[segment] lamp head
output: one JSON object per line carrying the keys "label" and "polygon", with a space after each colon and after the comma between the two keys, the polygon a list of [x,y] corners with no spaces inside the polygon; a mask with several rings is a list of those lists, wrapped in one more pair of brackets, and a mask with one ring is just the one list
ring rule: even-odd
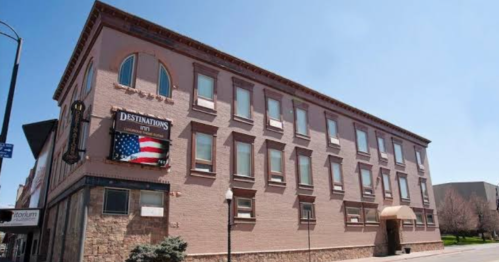
{"label": "lamp head", "polygon": [[233,193],[231,189],[232,188],[229,188],[226,193],[225,195],[225,199],[228,200],[232,200],[233,198]]}

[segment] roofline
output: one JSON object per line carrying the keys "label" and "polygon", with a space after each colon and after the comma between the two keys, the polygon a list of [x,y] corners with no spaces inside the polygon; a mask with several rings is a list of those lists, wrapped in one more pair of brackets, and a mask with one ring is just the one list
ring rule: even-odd
{"label": "roofline", "polygon": [[430,140],[398,126],[355,107],[349,105],[291,80],[269,71],[228,54],[205,44],[161,26],[107,4],[99,1],[95,1],[71,56],[69,62],[53,95],[53,99],[58,101],[62,92],[74,70],[80,56],[83,52],[87,41],[90,39],[89,35],[95,25],[98,18],[101,12],[106,12],[115,16],[120,15],[122,20],[132,20],[151,31],[151,27],[161,34],[171,35],[187,45],[195,48],[199,51],[209,55],[213,55],[222,59],[236,66],[240,66],[272,81],[276,81],[294,89],[307,93],[328,103],[332,104],[395,130],[418,140],[426,144],[432,143]]}

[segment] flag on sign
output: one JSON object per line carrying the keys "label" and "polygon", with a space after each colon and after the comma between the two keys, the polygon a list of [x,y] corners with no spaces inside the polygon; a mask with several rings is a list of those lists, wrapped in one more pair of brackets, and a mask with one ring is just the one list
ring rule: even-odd
{"label": "flag on sign", "polygon": [[116,132],[114,138],[113,160],[135,163],[160,166],[168,166],[169,158],[169,142],[148,137],[131,134]]}

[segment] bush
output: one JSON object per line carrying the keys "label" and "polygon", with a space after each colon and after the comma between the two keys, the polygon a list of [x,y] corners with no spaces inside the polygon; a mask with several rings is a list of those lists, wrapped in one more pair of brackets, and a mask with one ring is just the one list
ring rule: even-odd
{"label": "bush", "polygon": [[129,257],[125,262],[180,262],[184,260],[185,256],[185,251],[187,247],[187,243],[179,237],[166,237],[163,241],[156,245],[145,244],[136,246],[131,252]]}

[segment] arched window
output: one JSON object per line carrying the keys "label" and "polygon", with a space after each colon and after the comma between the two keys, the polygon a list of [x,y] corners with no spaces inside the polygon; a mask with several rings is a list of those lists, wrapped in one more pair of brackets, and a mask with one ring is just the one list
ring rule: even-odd
{"label": "arched window", "polygon": [[135,54],[133,54],[124,59],[120,67],[119,74],[118,78],[119,84],[130,87],[133,87],[133,77],[135,68]]}
{"label": "arched window", "polygon": [[83,86],[85,91],[85,94],[88,94],[92,87],[94,73],[93,62],[90,62],[87,68]]}
{"label": "arched window", "polygon": [[159,66],[159,70],[158,89],[158,94],[162,96],[169,97],[171,97],[171,85],[170,78],[168,72],[164,66],[160,63]]}

